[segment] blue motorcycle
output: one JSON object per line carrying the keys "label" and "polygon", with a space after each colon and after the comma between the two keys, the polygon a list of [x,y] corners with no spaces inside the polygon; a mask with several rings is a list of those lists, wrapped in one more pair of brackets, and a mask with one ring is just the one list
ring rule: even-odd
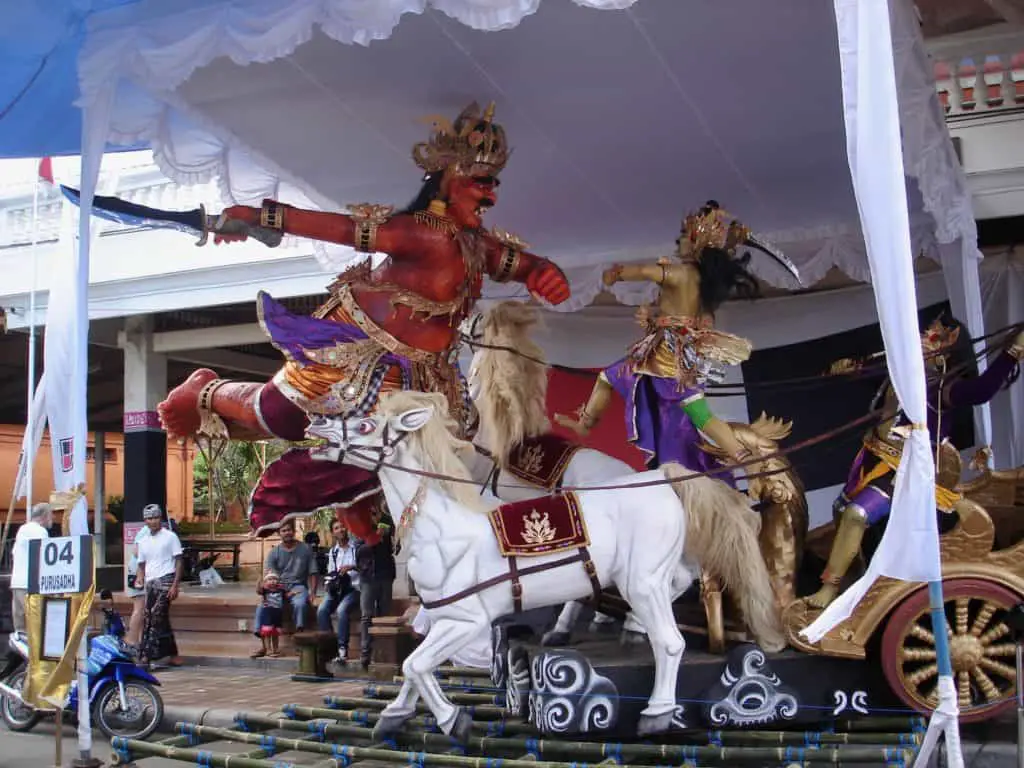
{"label": "blue motorcycle", "polygon": [[[104,590],[100,598],[105,601],[103,634],[91,639],[87,665],[92,723],[108,737],[118,736],[141,740],[151,735],[159,725],[163,715],[163,702],[157,688],[160,684],[156,678],[136,663],[133,650],[124,642],[125,628],[120,614],[114,609],[111,592]],[[27,670],[28,648],[26,638],[18,634],[10,636],[7,666],[0,674],[0,715],[9,729],[15,731],[29,731],[48,713],[22,702],[20,694]],[[78,685],[76,679],[72,684],[64,709],[68,714],[76,713],[78,705]]]}

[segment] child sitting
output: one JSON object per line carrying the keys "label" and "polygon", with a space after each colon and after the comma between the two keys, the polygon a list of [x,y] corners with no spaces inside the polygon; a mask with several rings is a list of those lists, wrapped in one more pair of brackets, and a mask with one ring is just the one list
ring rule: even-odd
{"label": "child sitting", "polygon": [[262,581],[257,588],[257,593],[262,596],[261,625],[258,629],[263,647],[264,655],[275,658],[280,655],[278,645],[283,619],[283,605],[287,590],[280,580],[279,573],[269,568],[265,573]]}

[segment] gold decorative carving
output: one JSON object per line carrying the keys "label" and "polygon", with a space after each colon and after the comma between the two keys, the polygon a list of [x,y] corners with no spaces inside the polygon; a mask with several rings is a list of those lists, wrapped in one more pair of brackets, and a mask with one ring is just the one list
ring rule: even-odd
{"label": "gold decorative carving", "polygon": [[527,543],[535,545],[540,544],[544,544],[554,540],[556,536],[556,529],[551,526],[548,513],[546,512],[542,515],[535,510],[528,515],[523,516],[524,528],[521,535],[523,540]]}

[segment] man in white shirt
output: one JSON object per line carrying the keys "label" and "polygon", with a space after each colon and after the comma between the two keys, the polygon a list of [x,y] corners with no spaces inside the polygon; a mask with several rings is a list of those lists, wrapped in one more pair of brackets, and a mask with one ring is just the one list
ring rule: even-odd
{"label": "man in white shirt", "polygon": [[139,660],[148,664],[167,658],[171,666],[181,666],[181,661],[169,617],[170,604],[178,597],[183,570],[182,547],[178,536],[162,526],[163,513],[159,505],[149,504],[143,510],[143,519],[149,531],[149,536],[137,537],[138,563],[136,582],[144,585],[145,595],[145,609],[143,631]]}
{"label": "man in white shirt", "polygon": [[331,531],[335,542],[328,554],[326,585],[326,595],[317,612],[318,628],[322,631],[332,631],[331,618],[336,612],[338,619],[337,635],[338,641],[338,655],[334,661],[341,666],[346,666],[350,628],[350,615],[354,607],[358,606],[360,601],[360,577],[357,567],[357,552],[359,541],[351,537],[346,527],[339,520],[333,520]]}
{"label": "man in white shirt", "polygon": [[25,603],[28,585],[29,553],[29,542],[34,539],[49,538],[49,529],[52,525],[52,510],[49,504],[40,503],[33,506],[28,515],[28,519],[19,529],[15,537],[12,554],[12,568],[10,586],[12,594],[13,623],[15,632],[26,632]]}

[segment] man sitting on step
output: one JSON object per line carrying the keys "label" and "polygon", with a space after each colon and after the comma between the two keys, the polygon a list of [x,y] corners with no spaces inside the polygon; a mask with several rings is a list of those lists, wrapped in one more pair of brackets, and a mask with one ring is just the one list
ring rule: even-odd
{"label": "man sitting on step", "polygon": [[[292,608],[294,632],[302,632],[305,628],[306,604],[312,604],[312,597],[316,592],[318,572],[315,557],[310,547],[297,539],[294,522],[287,520],[278,527],[281,543],[272,549],[268,555],[264,564],[264,571],[272,570],[279,574],[281,582],[288,591],[288,601]],[[262,606],[258,606],[253,625],[254,633],[258,633],[258,628],[262,625],[261,616]],[[261,658],[266,654],[262,644],[250,657]]]}

